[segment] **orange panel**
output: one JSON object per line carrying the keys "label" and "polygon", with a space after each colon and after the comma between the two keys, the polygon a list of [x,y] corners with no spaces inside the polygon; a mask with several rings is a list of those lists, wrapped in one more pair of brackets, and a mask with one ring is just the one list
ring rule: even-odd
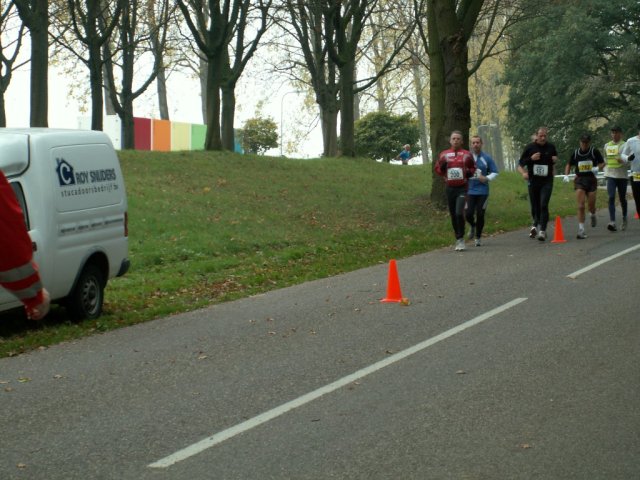
{"label": "orange panel", "polygon": [[167,120],[152,119],[152,150],[157,151],[171,151],[171,122]]}

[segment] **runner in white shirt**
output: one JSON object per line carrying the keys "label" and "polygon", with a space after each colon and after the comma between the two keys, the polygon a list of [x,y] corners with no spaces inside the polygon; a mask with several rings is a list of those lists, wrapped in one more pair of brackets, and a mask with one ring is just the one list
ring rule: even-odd
{"label": "runner in white shirt", "polygon": [[627,206],[626,193],[628,180],[627,173],[627,162],[621,157],[620,151],[625,142],[622,139],[622,129],[618,126],[614,126],[611,130],[612,141],[605,144],[603,152],[606,160],[605,175],[607,182],[608,205],[610,221],[606,228],[613,232],[617,231],[615,197],[617,192],[622,211],[622,220],[621,229],[625,231],[627,224]]}
{"label": "runner in white shirt", "polygon": [[621,150],[620,157],[629,165],[631,172],[630,180],[637,215],[640,205],[640,123],[636,126],[639,132],[637,136],[630,138],[624,145]]}

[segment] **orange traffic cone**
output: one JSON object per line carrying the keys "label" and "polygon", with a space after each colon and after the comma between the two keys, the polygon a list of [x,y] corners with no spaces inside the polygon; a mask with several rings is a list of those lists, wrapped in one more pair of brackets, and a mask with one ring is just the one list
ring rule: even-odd
{"label": "orange traffic cone", "polygon": [[396,263],[394,259],[390,260],[388,275],[387,288],[387,294],[386,298],[380,300],[384,303],[389,303],[394,302],[399,303],[403,302],[403,299],[400,286]]}
{"label": "orange traffic cone", "polygon": [[563,234],[563,230],[562,228],[560,216],[557,216],[555,222],[554,237],[551,243],[565,243],[566,241]]}
{"label": "orange traffic cone", "polygon": [[639,219],[640,218],[638,212],[636,211],[634,218],[637,219]]}

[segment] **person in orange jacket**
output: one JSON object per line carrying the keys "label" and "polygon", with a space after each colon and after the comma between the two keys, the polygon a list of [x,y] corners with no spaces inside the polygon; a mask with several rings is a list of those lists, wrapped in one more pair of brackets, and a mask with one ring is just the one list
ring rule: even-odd
{"label": "person in orange jacket", "polygon": [[37,267],[33,259],[32,243],[26,227],[22,211],[15,195],[3,172],[0,171],[0,285],[16,296],[24,305],[28,318],[35,320],[40,320],[48,313],[50,305],[49,293],[43,287]]}

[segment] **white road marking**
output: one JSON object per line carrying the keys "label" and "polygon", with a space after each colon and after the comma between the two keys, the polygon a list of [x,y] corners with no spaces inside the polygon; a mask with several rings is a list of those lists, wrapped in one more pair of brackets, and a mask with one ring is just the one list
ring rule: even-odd
{"label": "white road marking", "polygon": [[568,278],[575,279],[580,275],[589,271],[605,263],[631,252],[640,248],[640,244],[637,245],[603,259],[590,265],[571,274],[567,275]]}
{"label": "white road marking", "polygon": [[440,342],[478,324],[527,300],[526,298],[517,298],[507,303],[489,311],[451,329],[406,349],[311,392],[279,406],[241,423],[199,441],[162,459],[148,465],[153,468],[165,468],[199,453],[239,434],[247,431],[308,403],[354,382]]}

